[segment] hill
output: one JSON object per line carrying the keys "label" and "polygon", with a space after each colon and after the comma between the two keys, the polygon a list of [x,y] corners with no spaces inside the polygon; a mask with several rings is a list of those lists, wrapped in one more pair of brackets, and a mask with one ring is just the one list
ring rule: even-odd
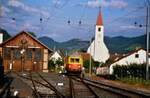
{"label": "hill", "polygon": [[[128,38],[128,37],[119,36],[117,37],[107,37],[103,38],[105,39],[104,41],[106,44],[111,54],[112,53],[126,53],[136,49],[137,48],[141,47],[145,49],[146,49],[146,35],[142,35],[142,36]],[[72,39],[68,41],[64,42],[57,42],[52,39],[53,38],[45,37],[41,37],[38,39],[49,47],[53,49],[54,46],[58,49],[76,50],[86,51],[89,45],[90,45],[89,41],[85,41],[80,39]]]}

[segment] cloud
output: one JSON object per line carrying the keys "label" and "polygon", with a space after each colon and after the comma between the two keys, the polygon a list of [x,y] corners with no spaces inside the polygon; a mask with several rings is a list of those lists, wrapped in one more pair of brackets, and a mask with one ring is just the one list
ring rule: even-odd
{"label": "cloud", "polygon": [[0,16],[6,16],[7,14],[5,13],[9,13],[11,10],[8,8],[4,6],[1,6],[0,9]]}
{"label": "cloud", "polygon": [[20,29],[23,30],[29,30],[38,31],[39,29],[39,27],[35,26],[34,27],[31,23],[30,24],[27,20]]}
{"label": "cloud", "polygon": [[121,29],[144,29],[139,27],[138,26],[130,25],[129,25],[123,25],[125,26],[120,26]]}
{"label": "cloud", "polygon": [[98,0],[90,0],[85,3],[78,3],[77,6],[80,6],[92,8],[97,8],[101,6],[103,7],[116,8],[120,8],[118,9],[123,8],[125,8],[128,4],[128,3],[122,0],[102,0],[101,2]]}
{"label": "cloud", "polygon": [[103,0],[101,4],[101,5],[105,7],[116,8],[125,8],[128,4],[128,3],[122,0],[113,0],[107,1],[109,0]]}
{"label": "cloud", "polygon": [[100,6],[100,4],[98,0],[94,0],[96,1],[88,1],[86,5],[87,7],[96,8]]}
{"label": "cloud", "polygon": [[43,10],[41,10],[37,8],[36,8],[26,5],[23,3],[19,1],[15,0],[9,0],[8,5],[12,7],[18,7],[25,11],[30,12],[39,13],[46,17],[49,17],[50,16],[49,13]]}
{"label": "cloud", "polygon": [[56,5],[60,5],[61,3],[61,1],[59,0],[52,0],[52,3]]}

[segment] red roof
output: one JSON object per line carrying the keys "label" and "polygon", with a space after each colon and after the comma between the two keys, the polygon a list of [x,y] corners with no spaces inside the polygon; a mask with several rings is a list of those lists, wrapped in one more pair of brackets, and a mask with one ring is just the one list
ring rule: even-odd
{"label": "red roof", "polygon": [[97,18],[97,22],[96,25],[103,25],[103,23],[102,14],[100,10]]}

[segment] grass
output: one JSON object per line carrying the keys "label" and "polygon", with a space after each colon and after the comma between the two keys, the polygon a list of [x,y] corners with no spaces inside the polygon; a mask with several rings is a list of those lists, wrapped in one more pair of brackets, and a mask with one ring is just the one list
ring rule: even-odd
{"label": "grass", "polygon": [[124,78],[120,78],[122,79],[118,80],[124,83],[130,84],[137,85],[150,86],[150,80],[146,80],[141,78],[131,77],[133,78],[125,77]]}

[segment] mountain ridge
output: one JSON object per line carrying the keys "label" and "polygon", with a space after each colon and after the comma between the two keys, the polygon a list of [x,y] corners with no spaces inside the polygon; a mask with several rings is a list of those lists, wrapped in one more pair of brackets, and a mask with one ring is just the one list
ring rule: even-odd
{"label": "mountain ridge", "polygon": [[[146,35],[140,35],[142,36],[132,37],[128,37],[120,36],[112,37],[106,36],[104,37],[104,41],[110,52],[111,53],[125,53],[135,50],[137,48],[142,48],[146,49]],[[75,50],[86,51],[90,44],[90,41],[88,41],[80,39],[75,38],[64,42],[58,42],[53,40],[52,38],[48,37],[46,37],[50,40],[49,41],[48,43],[45,38],[41,37],[38,39],[45,44],[49,46],[48,47],[52,48],[56,47],[58,49],[65,49],[71,51],[71,50]]]}

